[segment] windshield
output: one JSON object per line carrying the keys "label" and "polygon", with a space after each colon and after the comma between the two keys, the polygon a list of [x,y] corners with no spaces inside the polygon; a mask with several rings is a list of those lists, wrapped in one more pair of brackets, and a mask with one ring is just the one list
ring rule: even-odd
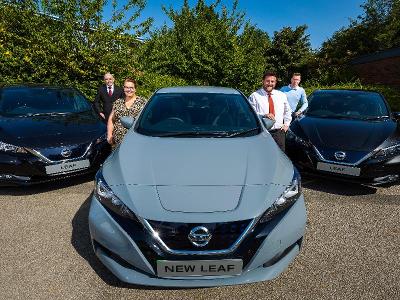
{"label": "windshield", "polygon": [[246,99],[240,94],[189,93],[161,93],[156,94],[152,97],[142,113],[136,129],[139,133],[152,136],[201,137],[231,137],[248,136],[258,134],[260,130],[255,114]]}
{"label": "windshield", "polygon": [[380,94],[374,92],[352,91],[327,92],[316,92],[310,97],[308,109],[306,115],[315,117],[338,118],[369,119],[376,119],[388,117],[389,113],[384,101]]}
{"label": "windshield", "polygon": [[16,87],[14,88],[6,88],[1,91],[0,98],[0,114],[4,116],[26,116],[46,114],[53,114],[76,113],[91,110],[91,106],[89,103],[80,93],[73,89],[62,89],[35,87]]}

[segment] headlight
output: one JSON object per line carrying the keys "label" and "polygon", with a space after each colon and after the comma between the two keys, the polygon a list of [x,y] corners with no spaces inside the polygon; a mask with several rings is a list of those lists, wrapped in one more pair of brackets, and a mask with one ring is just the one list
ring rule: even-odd
{"label": "headlight", "polygon": [[9,144],[5,143],[0,141],[0,151],[4,152],[19,153],[28,153],[25,149],[25,148]]}
{"label": "headlight", "polygon": [[400,155],[400,144],[395,144],[395,145],[385,148],[379,150],[371,157],[376,158],[384,158],[393,156]]}
{"label": "headlight", "polygon": [[100,136],[100,137],[95,140],[95,145],[96,145],[103,142],[107,140],[107,133],[104,133],[104,134]]}
{"label": "headlight", "polygon": [[289,129],[288,129],[286,137],[287,139],[291,140],[297,144],[300,144],[301,146],[308,147],[310,146],[310,143],[299,137],[292,131]]}
{"label": "headlight", "polygon": [[298,199],[301,194],[301,178],[299,173],[295,167],[294,170],[294,174],[291,182],[289,186],[285,190],[282,194],[266,211],[262,216],[259,221],[259,223],[264,223],[271,220],[275,216],[292,205]]}
{"label": "headlight", "polygon": [[107,208],[120,216],[131,219],[135,221],[139,221],[138,220],[134,213],[115,195],[105,181],[102,175],[101,170],[99,170],[96,175],[95,182],[94,196]]}

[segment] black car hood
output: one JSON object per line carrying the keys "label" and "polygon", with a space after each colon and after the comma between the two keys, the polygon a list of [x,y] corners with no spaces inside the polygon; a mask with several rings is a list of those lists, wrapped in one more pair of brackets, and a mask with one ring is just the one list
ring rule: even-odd
{"label": "black car hood", "polygon": [[78,144],[89,142],[97,138],[101,135],[105,133],[105,125],[91,112],[78,113],[63,115],[47,115],[27,117],[0,117],[0,141],[14,145],[32,148],[54,147],[56,146]]}
{"label": "black car hood", "polygon": [[396,130],[396,123],[390,119],[385,119],[377,121],[370,121],[350,119],[337,119],[323,118],[307,117],[298,120],[298,125],[302,130],[311,143],[319,149],[335,149],[349,151],[356,151],[369,152],[375,149],[386,140],[386,139],[394,134]]}

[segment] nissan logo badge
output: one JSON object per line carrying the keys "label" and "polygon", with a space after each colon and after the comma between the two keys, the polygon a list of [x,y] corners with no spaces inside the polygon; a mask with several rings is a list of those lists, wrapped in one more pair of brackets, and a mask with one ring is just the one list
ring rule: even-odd
{"label": "nissan logo badge", "polygon": [[67,158],[71,156],[72,152],[70,149],[64,149],[61,151],[61,155],[65,158]]}
{"label": "nissan logo badge", "polygon": [[334,155],[336,159],[336,160],[340,160],[341,161],[345,159],[346,157],[346,153],[342,151],[338,151],[334,153]]}
{"label": "nissan logo badge", "polygon": [[197,247],[203,247],[207,245],[212,237],[212,235],[206,227],[202,226],[198,226],[198,227],[193,228],[190,232],[188,236],[189,239],[192,244]]}

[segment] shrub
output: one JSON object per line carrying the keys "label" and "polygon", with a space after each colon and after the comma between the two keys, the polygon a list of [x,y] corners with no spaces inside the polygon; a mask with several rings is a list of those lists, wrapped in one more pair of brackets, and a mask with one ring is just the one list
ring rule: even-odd
{"label": "shrub", "polygon": [[189,84],[186,81],[180,78],[175,77],[168,75],[162,75],[157,73],[149,72],[143,72],[136,77],[138,84],[138,94],[145,97],[149,97],[157,90],[163,87],[176,86],[185,86]]}

